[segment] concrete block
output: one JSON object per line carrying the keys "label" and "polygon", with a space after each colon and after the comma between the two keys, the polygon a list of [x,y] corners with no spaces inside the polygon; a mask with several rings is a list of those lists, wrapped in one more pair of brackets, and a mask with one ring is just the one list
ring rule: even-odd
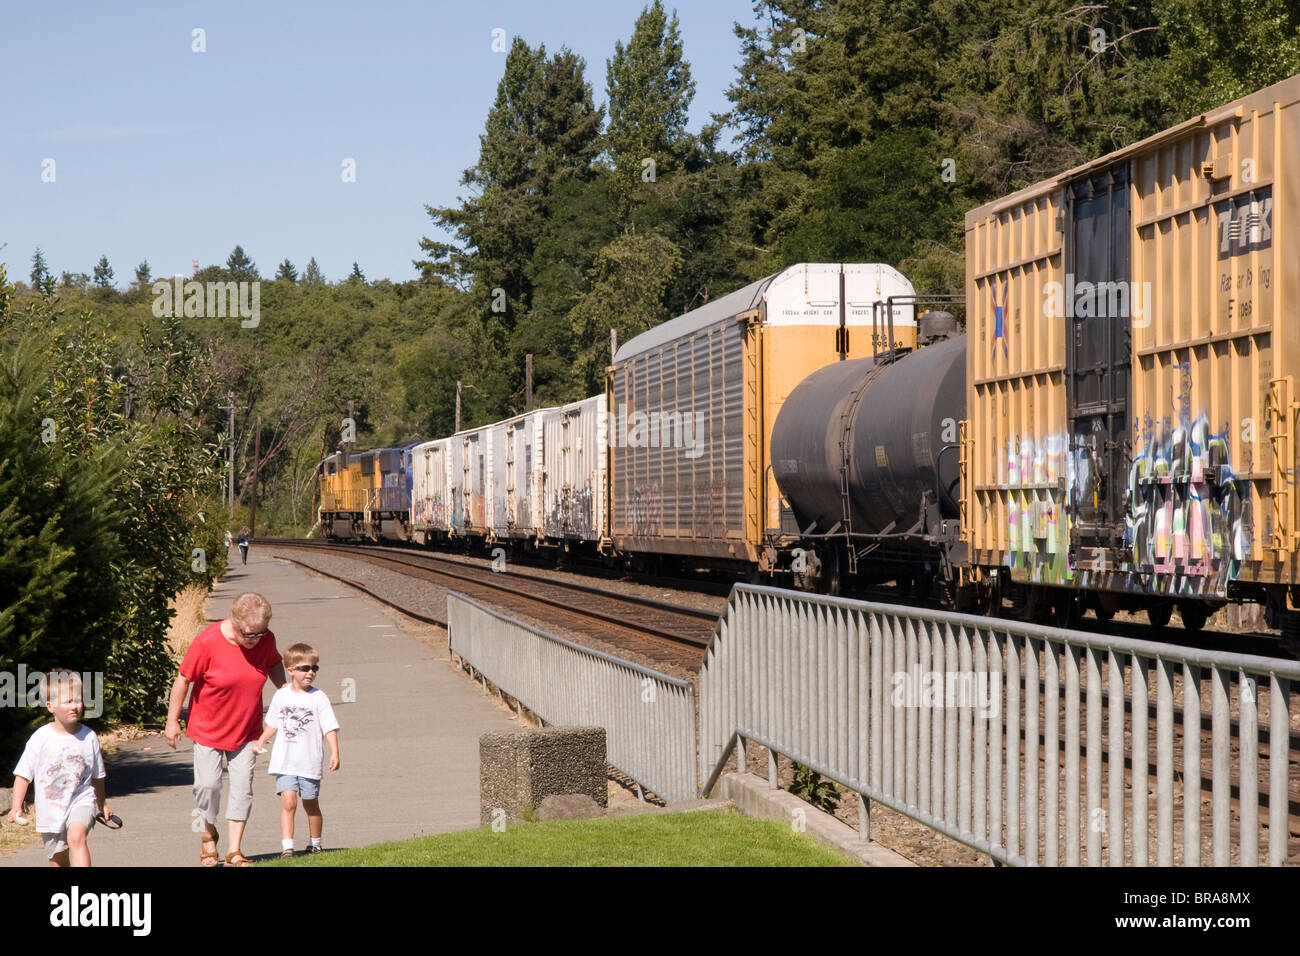
{"label": "concrete block", "polygon": [[606,811],[586,794],[572,793],[568,794],[546,796],[541,802],[536,814],[538,821],[582,819],[601,817]]}
{"label": "concrete block", "polygon": [[854,829],[838,819],[812,806],[785,790],[769,788],[766,780],[751,774],[728,773],[720,778],[715,794],[733,801],[740,813],[757,818],[780,820],[788,824],[798,822],[807,835],[858,860],[865,866],[896,866],[911,867],[916,865],[899,854],[876,843],[862,840]]}
{"label": "concrete block", "polygon": [[504,810],[508,822],[520,822],[535,814],[547,797],[568,794],[584,794],[602,809],[607,806],[606,735],[603,727],[547,727],[539,730],[484,734],[480,738],[480,805],[482,826],[491,825],[495,809]]}
{"label": "concrete block", "polygon": [[12,788],[0,788],[0,815],[7,814],[10,810],[12,806]]}

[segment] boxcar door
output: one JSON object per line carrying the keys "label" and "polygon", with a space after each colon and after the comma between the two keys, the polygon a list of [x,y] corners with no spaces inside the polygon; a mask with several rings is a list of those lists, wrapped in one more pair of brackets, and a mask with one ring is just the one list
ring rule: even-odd
{"label": "boxcar door", "polygon": [[1124,494],[1130,459],[1131,286],[1129,168],[1126,163],[1094,174],[1067,187],[1066,265],[1067,411],[1074,479],[1068,498],[1070,512],[1072,564],[1077,568],[1096,571],[1118,568],[1124,536]]}

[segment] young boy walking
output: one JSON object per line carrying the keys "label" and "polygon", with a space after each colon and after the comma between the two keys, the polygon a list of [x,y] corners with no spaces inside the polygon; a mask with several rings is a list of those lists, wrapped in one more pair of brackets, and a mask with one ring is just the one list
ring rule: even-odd
{"label": "young boy walking", "polygon": [[323,818],[319,802],[320,785],[323,774],[323,738],[330,743],[330,771],[339,769],[338,723],[327,695],[312,685],[320,665],[317,652],[308,645],[299,642],[288,648],[282,657],[291,682],[275,693],[266,717],[266,726],[255,747],[257,753],[264,753],[265,743],[275,736],[269,771],[276,776],[276,789],[281,798],[282,857],[294,856],[294,820],[299,794],[307,814],[310,834],[309,853],[322,853]]}
{"label": "young boy walking", "polygon": [[29,740],[14,771],[13,805],[8,815],[9,822],[17,823],[30,783],[35,782],[35,829],[42,837],[51,867],[87,867],[91,865],[87,837],[94,824],[97,812],[106,817],[112,816],[105,802],[105,769],[97,734],[81,723],[83,707],[81,678],[76,672],[57,670],[45,675],[42,688],[44,700],[53,720],[36,731]]}

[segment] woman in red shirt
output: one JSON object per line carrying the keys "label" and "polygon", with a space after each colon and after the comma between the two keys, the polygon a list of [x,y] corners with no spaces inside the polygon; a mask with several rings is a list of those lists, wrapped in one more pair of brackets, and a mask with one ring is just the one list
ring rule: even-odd
{"label": "woman in red shirt", "polygon": [[179,718],[187,692],[193,687],[186,733],[193,742],[196,803],[204,819],[200,861],[207,867],[218,863],[216,822],[220,804],[223,758],[230,777],[230,791],[227,812],[231,850],[226,857],[227,865],[248,866],[239,846],[251,808],[255,758],[253,745],[262,732],[262,689],[268,677],[276,689],[286,682],[286,675],[269,624],[272,608],[263,596],[252,592],[239,595],[232,604],[231,616],[206,628],[191,642],[171,691],[165,737],[173,750],[181,734]]}

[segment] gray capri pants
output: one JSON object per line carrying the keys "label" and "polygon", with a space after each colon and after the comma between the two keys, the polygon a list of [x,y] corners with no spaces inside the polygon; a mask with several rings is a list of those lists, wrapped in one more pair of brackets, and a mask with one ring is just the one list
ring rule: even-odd
{"label": "gray capri pants", "polygon": [[197,743],[193,744],[194,778],[194,792],[197,806],[207,823],[215,825],[220,807],[223,757],[225,759],[230,780],[230,790],[226,820],[247,821],[251,808],[256,756],[251,740],[235,750],[225,751],[214,749]]}

